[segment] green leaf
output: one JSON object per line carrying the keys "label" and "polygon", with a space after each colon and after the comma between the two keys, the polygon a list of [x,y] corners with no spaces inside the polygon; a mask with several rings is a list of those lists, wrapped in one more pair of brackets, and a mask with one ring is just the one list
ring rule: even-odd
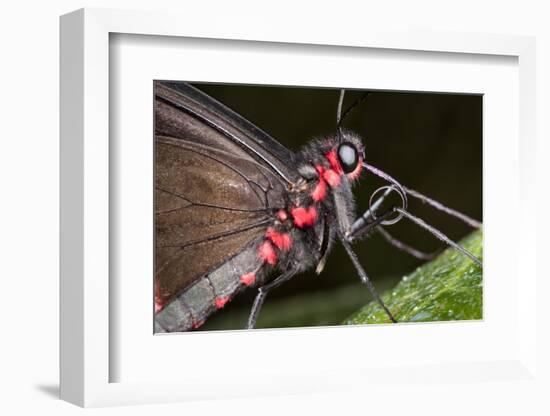
{"label": "green leaf", "polygon": [[[392,289],[382,295],[382,300],[399,322],[414,322],[464,320],[477,320],[482,318],[482,269],[468,258],[454,249],[448,249],[432,261],[421,266],[411,274],[406,276]],[[378,304],[374,301],[368,304],[343,322],[348,325],[378,323],[386,323],[390,322],[386,314]],[[482,259],[482,231],[475,231],[459,243],[479,258]]]}

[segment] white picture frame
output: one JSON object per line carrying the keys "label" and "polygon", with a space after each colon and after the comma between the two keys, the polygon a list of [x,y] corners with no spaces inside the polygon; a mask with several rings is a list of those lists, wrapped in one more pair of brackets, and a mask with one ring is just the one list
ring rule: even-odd
{"label": "white picture frame", "polygon": [[[100,406],[181,401],[197,399],[320,392],[368,388],[377,401],[388,397],[388,390],[404,393],[414,384],[421,392],[433,389],[434,384],[466,383],[499,400],[499,383],[506,382],[506,388],[537,389],[542,383],[537,375],[536,346],[536,292],[535,245],[536,217],[528,213],[534,197],[535,144],[535,43],[534,38],[504,35],[363,30],[359,33],[341,26],[336,30],[312,25],[306,33],[291,28],[282,31],[278,24],[252,23],[236,32],[229,22],[204,27],[199,21],[185,20],[177,14],[99,9],[83,9],[61,17],[61,398],[81,406]],[[213,368],[201,375],[197,367],[184,376],[169,380],[146,363],[159,359],[159,349],[171,357],[182,348],[181,341],[170,346],[175,337],[156,337],[154,350],[146,350],[142,338],[136,338],[132,348],[137,354],[131,361],[127,339],[125,348],[113,348],[113,317],[121,307],[112,296],[114,290],[109,278],[115,263],[109,248],[113,224],[110,188],[111,176],[118,168],[110,150],[110,87],[110,44],[115,34],[163,37],[154,41],[201,38],[241,43],[268,42],[277,44],[282,53],[293,44],[304,48],[328,45],[333,50],[359,49],[431,53],[429,62],[466,55],[476,67],[477,59],[484,56],[506,56],[517,60],[518,111],[510,117],[519,130],[512,131],[520,150],[517,165],[506,171],[516,188],[509,192],[518,199],[507,208],[518,221],[507,251],[512,249],[515,267],[508,271],[511,281],[518,284],[516,292],[505,292],[514,299],[510,311],[512,334],[497,352],[487,339],[486,349],[472,350],[455,362],[443,354],[433,360],[417,355],[400,362],[390,359],[399,343],[421,331],[420,342],[429,343],[434,335],[461,337],[471,343],[489,337],[489,325],[502,326],[498,316],[488,316],[481,325],[446,327],[404,325],[397,331],[380,325],[367,333],[359,328],[346,328],[346,345],[362,346],[366,342],[382,355],[377,366],[371,361],[355,367],[352,361],[334,360],[329,365],[315,367],[315,360],[299,368],[299,360],[285,366],[285,360],[275,361],[271,368],[254,369],[258,359],[240,360],[238,368],[230,368],[232,379],[220,376],[217,380],[211,377]],[[207,334],[210,344],[253,345],[255,351],[265,344],[276,343],[281,334],[276,331],[261,331],[255,336],[241,331],[239,335],[228,333]],[[322,328],[314,331],[293,330],[296,347],[290,354],[298,358],[302,354],[323,355],[323,350],[311,348],[334,336],[332,330]],[[486,250],[498,244],[496,223],[492,240],[490,232],[485,240]],[[485,302],[499,304],[492,286],[486,287]],[[484,258],[496,260],[505,253],[496,248]],[[346,355],[342,344],[336,344],[331,352],[342,357]],[[404,89],[396,79],[387,89]],[[132,336],[134,318],[124,324]],[[198,338],[186,338],[188,348],[202,335]],[[451,396],[453,387],[439,393]],[[132,373],[141,358],[143,367]],[[205,347],[198,342],[194,347],[199,351]],[[270,80],[258,77],[254,83]]]}

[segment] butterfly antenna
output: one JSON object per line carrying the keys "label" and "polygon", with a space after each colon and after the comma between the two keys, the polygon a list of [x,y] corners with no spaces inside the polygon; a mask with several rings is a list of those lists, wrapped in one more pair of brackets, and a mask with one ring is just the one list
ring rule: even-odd
{"label": "butterfly antenna", "polygon": [[360,97],[349,107],[346,110],[342,115],[341,112],[341,106],[343,103],[343,91],[345,90],[341,90],[340,100],[339,105],[339,111],[337,115],[337,128],[340,129],[342,125],[346,118],[351,112],[353,110],[364,101],[371,92],[370,90],[366,92]]}
{"label": "butterfly antenna", "polygon": [[341,89],[338,103],[337,110],[336,123],[338,128],[340,127],[341,121],[342,110],[345,93],[345,89]]}

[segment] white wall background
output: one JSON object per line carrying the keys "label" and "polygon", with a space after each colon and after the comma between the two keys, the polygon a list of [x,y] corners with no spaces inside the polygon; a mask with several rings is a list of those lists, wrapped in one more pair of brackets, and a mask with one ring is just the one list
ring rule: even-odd
{"label": "white wall background", "polygon": [[[550,112],[550,49],[549,12],[544,8],[546,1],[497,1],[463,0],[450,2],[421,0],[409,1],[360,1],[304,2],[279,0],[267,2],[221,1],[155,1],[149,0],[75,1],[63,0],[4,2],[0,15],[0,196],[0,268],[1,289],[0,316],[2,320],[0,350],[0,413],[5,415],[30,414],[80,414],[81,409],[57,400],[58,370],[58,95],[59,78],[58,16],[81,7],[106,7],[189,11],[189,19],[204,18],[207,25],[209,13],[220,13],[230,19],[233,13],[248,13],[254,18],[281,21],[281,31],[288,25],[302,25],[306,31],[311,12],[328,25],[335,20],[345,19],[351,25],[359,26],[387,20],[389,26],[433,28],[432,29],[532,35],[537,36],[538,119],[540,175],[546,175],[539,185],[549,178],[547,165],[550,131],[546,117]],[[100,414],[149,414],[153,412],[168,412],[174,414],[279,414],[283,413],[350,414],[371,412],[366,391],[364,397],[351,397],[343,393],[333,395],[242,400],[91,410]],[[420,397],[410,407],[420,413],[461,414],[543,414],[550,406],[547,401],[544,410],[535,401],[504,394],[502,402],[485,402],[482,395],[473,394],[467,397],[458,397],[455,403],[439,404],[430,397]],[[541,220],[539,238],[542,255],[542,236],[548,235],[548,220]],[[548,335],[540,358],[548,373]],[[539,211],[541,218],[550,202],[547,195],[541,195]],[[539,316],[541,320],[550,320],[549,306],[542,304]],[[548,282],[538,290],[548,292]],[[390,402],[384,414],[392,414]]]}

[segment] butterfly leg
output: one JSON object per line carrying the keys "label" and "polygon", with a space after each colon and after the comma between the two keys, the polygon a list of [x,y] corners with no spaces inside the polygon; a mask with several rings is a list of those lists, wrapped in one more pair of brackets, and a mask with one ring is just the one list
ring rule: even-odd
{"label": "butterfly leg", "polygon": [[262,306],[269,291],[279,286],[285,282],[291,279],[296,273],[295,269],[290,269],[282,274],[272,281],[260,287],[256,296],[251,310],[249,316],[246,328],[251,329],[255,327],[258,316]]}
{"label": "butterfly leg", "polygon": [[434,227],[428,224],[420,218],[413,215],[407,211],[400,208],[395,209],[406,218],[415,224],[426,230],[437,238],[458,251],[469,258],[475,263],[481,267],[482,267],[482,261],[469,251],[468,250],[452,240],[442,232]]}
{"label": "butterfly leg", "polygon": [[374,230],[375,230],[390,244],[402,251],[416,258],[423,260],[431,260],[440,252],[426,253],[416,249],[401,241],[392,236],[385,228],[383,228],[381,223],[395,211],[394,209],[387,211],[382,217],[372,220],[371,211],[370,209],[354,223],[351,230],[348,234],[348,240],[352,242]]}
{"label": "butterfly leg", "polygon": [[346,251],[351,259],[353,264],[357,271],[361,280],[368,288],[374,298],[383,309],[389,318],[393,323],[397,323],[397,321],[394,317],[390,311],[386,306],[379,295],[374,286],[368,277],[365,271],[362,267],[355,253],[352,249],[348,241],[341,239],[342,243]]}
{"label": "butterfly leg", "polygon": [[415,248],[397,239],[392,235],[384,228],[381,226],[375,229],[388,243],[395,247],[399,250],[404,252],[418,259],[423,260],[431,260],[437,256],[441,251],[436,251],[432,253],[426,253]]}
{"label": "butterfly leg", "polygon": [[346,202],[339,193],[332,193],[334,199],[334,203],[337,214],[338,222],[338,236],[353,264],[361,280],[367,287],[373,297],[383,309],[386,313],[388,317],[392,322],[396,323],[397,321],[383,302],[377,291],[375,289],[367,274],[361,265],[357,256],[351,247],[353,240],[360,234],[365,235],[381,224],[392,215],[395,215],[395,209],[393,208],[387,211],[371,221],[367,222],[367,219],[362,220],[360,227],[353,228],[346,211]]}
{"label": "butterfly leg", "polygon": [[[341,241],[357,272],[362,282],[366,285],[374,299],[375,299],[385,312],[390,320],[394,323],[398,322],[384,303],[359,261],[350,244],[357,235],[355,236],[348,232],[345,238],[341,238]],[[395,209],[390,209],[380,216],[363,226],[356,234],[366,235],[371,231],[379,227],[382,222],[395,213]]]}

